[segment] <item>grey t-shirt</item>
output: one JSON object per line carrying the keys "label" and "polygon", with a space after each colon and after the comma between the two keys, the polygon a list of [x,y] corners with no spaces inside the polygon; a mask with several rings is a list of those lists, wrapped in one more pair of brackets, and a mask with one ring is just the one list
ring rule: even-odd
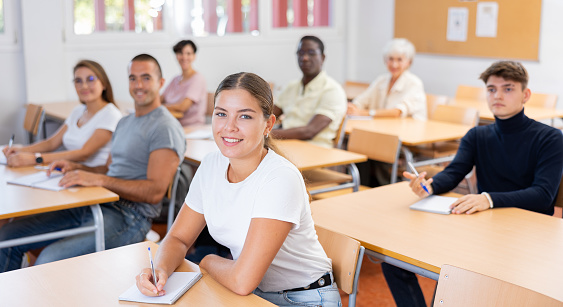
{"label": "grey t-shirt", "polygon": [[[150,153],[155,150],[164,148],[168,148],[174,150],[182,162],[186,146],[186,143],[183,129],[179,122],[174,118],[167,109],[161,106],[148,114],[138,117],[133,114],[124,117],[120,120],[112,137],[111,159],[112,159],[107,175],[113,177],[128,180],[145,180],[147,177],[147,170]],[[156,205],[144,203],[136,203],[135,209],[148,218],[153,218],[159,215],[161,208],[161,204]]]}

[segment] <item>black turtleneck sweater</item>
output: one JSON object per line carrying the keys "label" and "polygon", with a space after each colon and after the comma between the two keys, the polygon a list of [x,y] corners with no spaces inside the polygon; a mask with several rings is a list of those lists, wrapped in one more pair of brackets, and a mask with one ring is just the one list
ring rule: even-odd
{"label": "black turtleneck sweater", "polygon": [[495,118],[494,124],[472,128],[462,139],[457,153],[450,165],[434,177],[432,185],[435,194],[443,193],[451,190],[456,187],[471,170],[475,165],[479,192],[488,192],[493,200],[494,207],[516,207],[541,213],[552,215],[554,211],[554,204],[563,169],[563,136],[561,131],[528,118],[523,111],[506,120]]}

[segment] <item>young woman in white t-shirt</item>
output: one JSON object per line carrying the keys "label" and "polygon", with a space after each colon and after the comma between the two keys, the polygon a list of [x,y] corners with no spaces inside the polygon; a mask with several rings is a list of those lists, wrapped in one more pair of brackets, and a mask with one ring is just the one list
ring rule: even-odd
{"label": "young woman in white t-shirt", "polygon": [[215,94],[215,105],[212,123],[214,139],[220,151],[210,154],[204,158],[193,180],[184,205],[171,229],[159,247],[155,263],[157,285],[151,284],[152,274],[149,268],[143,269],[136,279],[138,287],[143,294],[151,296],[164,295],[163,287],[168,277],[182,262],[189,248],[206,225],[213,239],[232,250],[233,260],[214,255],[207,255],[199,265],[221,284],[239,295],[254,293],[277,305],[288,306],[311,304],[318,306],[337,306],[341,304],[338,289],[332,277],[332,266],[317,238],[310,210],[309,199],[301,174],[293,164],[275,152],[270,141],[269,134],[275,122],[272,94],[268,83],[258,76],[250,73],[240,73],[226,77],[219,86]]}
{"label": "young woman in white t-shirt", "polygon": [[[73,82],[81,104],[75,108],[56,133],[47,139],[28,146],[15,145],[10,148],[6,147],[2,150],[7,158],[8,165],[13,167],[24,166],[46,163],[50,163],[56,160],[63,159],[80,162],[88,166],[92,167],[106,164],[109,155],[112,135],[122,115],[118,108],[114,105],[112,88],[108,78],[102,66],[96,62],[88,60],[82,60],[75,65]],[[62,146],[62,151],[55,151]]]}

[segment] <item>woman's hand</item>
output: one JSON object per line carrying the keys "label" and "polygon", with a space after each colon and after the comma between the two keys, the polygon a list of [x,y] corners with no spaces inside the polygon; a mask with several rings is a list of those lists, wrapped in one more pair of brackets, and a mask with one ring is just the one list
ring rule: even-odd
{"label": "woman's hand", "polygon": [[136,285],[139,290],[143,294],[147,296],[162,296],[166,294],[163,288],[167,281],[168,277],[165,272],[155,268],[155,273],[157,276],[157,282],[156,287],[153,282],[152,270],[149,268],[144,268],[139,275],[136,276]]}
{"label": "woman's hand", "polygon": [[19,167],[35,165],[36,163],[36,158],[34,153],[24,152],[14,152],[12,153],[7,155],[7,162],[8,166],[13,167]]}

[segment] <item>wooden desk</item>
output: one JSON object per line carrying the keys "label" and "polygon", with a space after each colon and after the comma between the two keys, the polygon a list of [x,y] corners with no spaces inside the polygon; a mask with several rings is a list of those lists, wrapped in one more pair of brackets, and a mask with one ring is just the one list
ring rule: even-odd
{"label": "wooden desk", "polygon": [[[104,241],[103,232],[103,221],[100,208],[98,204],[118,200],[118,195],[102,187],[87,187],[71,188],[57,192],[9,184],[6,182],[12,179],[37,172],[34,167],[12,168],[0,164],[0,197],[2,198],[0,208],[0,219],[24,216],[85,206],[91,206],[94,215],[95,225],[87,227],[67,230],[67,232],[82,229],[81,231],[92,231],[96,232],[97,250],[103,250]],[[22,240],[27,240],[34,237],[30,237],[0,242],[0,248],[22,244]],[[35,242],[44,240],[37,239],[31,241]],[[64,236],[73,235],[71,233]]]}
{"label": "wooden desk", "polygon": [[[56,121],[63,122],[69,117],[73,109],[80,104],[78,101],[67,101],[63,102],[59,102],[40,104],[44,109],[46,117],[52,119]],[[116,104],[120,110],[124,114],[122,115],[127,115],[134,111],[134,102],[116,102]],[[179,112],[170,112],[176,118],[182,118],[183,114]]]}
{"label": "wooden desk", "polygon": [[442,215],[410,210],[409,206],[419,199],[410,190],[407,181],[396,184],[312,202],[311,207],[315,224],[359,240],[366,249],[381,255],[385,261],[398,260],[414,266],[414,272],[424,275],[424,269],[438,274],[443,264],[453,265],[522,286],[562,301],[563,267],[560,262],[563,257],[563,219],[557,218],[516,208],[498,208],[470,215]]}
{"label": "wooden desk", "polygon": [[[159,246],[151,242],[140,243],[87,255],[0,274],[1,301],[3,306],[121,306],[153,306],[157,305],[125,302],[118,300],[119,295],[135,283],[135,276],[145,267],[149,265],[147,253],[147,247],[156,250]],[[203,277],[176,302],[175,306],[275,306],[255,295],[243,296],[237,295],[221,285],[204,272]],[[184,263],[176,271],[199,271],[199,267],[184,259]]]}
{"label": "wooden desk", "polygon": [[[457,106],[468,107],[476,109],[479,111],[479,116],[482,121],[490,122],[494,122],[494,116],[490,110],[486,101],[475,100],[467,99],[451,99],[451,104]],[[563,110],[536,107],[526,106],[525,104],[524,112],[526,116],[535,120],[543,120],[563,117]]]}
{"label": "wooden desk", "polygon": [[456,140],[461,138],[473,127],[469,126],[430,120],[425,121],[417,120],[410,118],[380,118],[371,120],[358,120],[350,119],[347,121],[345,129],[348,135],[355,128],[381,133],[393,135],[398,135],[404,146],[413,146],[443,141]]}
{"label": "wooden desk", "polygon": [[[311,144],[307,142],[298,140],[279,140],[275,143],[284,156],[294,163],[300,171],[316,169],[333,166],[343,165],[347,166],[352,177],[352,182],[344,183],[337,186],[309,191],[313,194],[352,187],[354,191],[358,191],[360,183],[359,174],[355,163],[363,162],[367,161],[367,157],[364,155],[333,148],[326,148]],[[184,156],[185,161],[197,167],[207,154],[219,150],[214,140],[191,139],[187,139],[186,151]],[[195,131],[193,128],[184,128],[187,133]],[[195,129],[210,129],[209,125]]]}

